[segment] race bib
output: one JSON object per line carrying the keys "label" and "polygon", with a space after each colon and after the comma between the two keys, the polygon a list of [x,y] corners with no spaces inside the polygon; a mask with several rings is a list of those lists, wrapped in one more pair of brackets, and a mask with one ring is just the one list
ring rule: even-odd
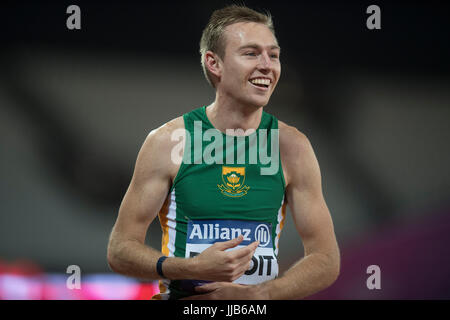
{"label": "race bib", "polygon": [[274,253],[271,232],[272,228],[270,223],[252,221],[236,220],[189,220],[188,225],[186,243],[186,258],[194,257],[216,242],[222,242],[230,240],[242,235],[244,240],[237,246],[227,250],[235,250],[248,245],[255,241],[260,240],[259,245],[255,251],[250,267],[241,277],[234,281],[234,283],[245,284],[256,284],[270,280],[274,278],[278,275],[278,265],[276,257]]}

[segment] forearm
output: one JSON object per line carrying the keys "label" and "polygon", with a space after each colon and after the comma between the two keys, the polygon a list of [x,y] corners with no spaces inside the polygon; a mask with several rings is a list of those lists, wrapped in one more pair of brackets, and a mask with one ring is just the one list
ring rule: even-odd
{"label": "forearm", "polygon": [[330,286],[336,280],[339,273],[339,258],[335,258],[319,253],[315,253],[307,256],[302,259],[289,269],[283,276],[256,286],[256,290],[261,294],[268,299],[273,300],[301,299],[320,291]]}
{"label": "forearm", "polygon": [[[108,250],[108,261],[112,270],[118,273],[137,278],[151,280],[161,279],[161,276],[157,273],[156,266],[158,260],[162,255],[162,253],[146,245],[134,240],[117,241],[111,240]],[[196,269],[192,266],[193,262],[192,259],[187,259],[171,257],[165,260],[163,264],[163,269],[164,277],[173,280],[195,278],[193,271]]]}

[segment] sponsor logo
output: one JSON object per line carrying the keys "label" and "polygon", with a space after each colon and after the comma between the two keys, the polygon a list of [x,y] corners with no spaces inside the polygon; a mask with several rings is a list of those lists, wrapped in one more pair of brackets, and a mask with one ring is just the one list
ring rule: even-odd
{"label": "sponsor logo", "polygon": [[234,220],[192,220],[188,220],[187,236],[186,240],[188,245],[189,244],[199,243],[210,244],[220,241],[227,241],[236,238],[240,235],[244,236],[241,245],[247,245],[258,240],[260,241],[259,247],[265,247],[272,248],[271,224],[258,221]]}
{"label": "sponsor logo", "polygon": [[270,242],[270,238],[271,236],[270,231],[267,225],[265,224],[260,224],[255,228],[255,232],[254,236],[255,240],[259,240],[260,242],[259,246],[263,247],[267,246]]}
{"label": "sponsor logo", "polygon": [[196,256],[216,242],[228,241],[242,235],[244,240],[237,246],[227,250],[233,250],[245,247],[255,241],[259,240],[260,244],[256,249],[254,255],[251,260],[249,269],[238,279],[234,282],[247,285],[260,283],[275,278],[278,274],[278,265],[276,256],[274,252],[273,243],[271,234],[272,224],[260,221],[213,219],[197,220],[192,220],[188,219],[185,257],[188,258]]}
{"label": "sponsor logo", "polygon": [[243,241],[250,241],[252,240],[249,236],[251,232],[251,229],[243,228],[244,229],[238,228],[220,227],[218,223],[214,224],[193,224],[192,229],[189,235],[190,240],[196,239],[201,240],[230,240],[235,238],[242,234],[244,238]]}

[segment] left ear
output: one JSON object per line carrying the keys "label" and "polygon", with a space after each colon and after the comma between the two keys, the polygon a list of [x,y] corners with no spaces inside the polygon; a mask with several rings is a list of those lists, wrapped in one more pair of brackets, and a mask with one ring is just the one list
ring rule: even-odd
{"label": "left ear", "polygon": [[204,63],[206,68],[210,72],[211,76],[215,78],[215,80],[219,81],[221,77],[222,69],[222,60],[215,53],[211,51],[206,51],[204,60],[205,59]]}

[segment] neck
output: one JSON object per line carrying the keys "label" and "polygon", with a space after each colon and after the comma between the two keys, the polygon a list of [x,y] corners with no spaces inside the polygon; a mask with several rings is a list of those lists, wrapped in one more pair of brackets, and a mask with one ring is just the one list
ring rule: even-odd
{"label": "neck", "polygon": [[263,109],[262,107],[258,107],[240,104],[231,100],[224,101],[216,94],[216,100],[206,108],[206,114],[212,125],[221,132],[226,133],[226,129],[242,129],[245,131],[249,129],[257,129],[261,120]]}

